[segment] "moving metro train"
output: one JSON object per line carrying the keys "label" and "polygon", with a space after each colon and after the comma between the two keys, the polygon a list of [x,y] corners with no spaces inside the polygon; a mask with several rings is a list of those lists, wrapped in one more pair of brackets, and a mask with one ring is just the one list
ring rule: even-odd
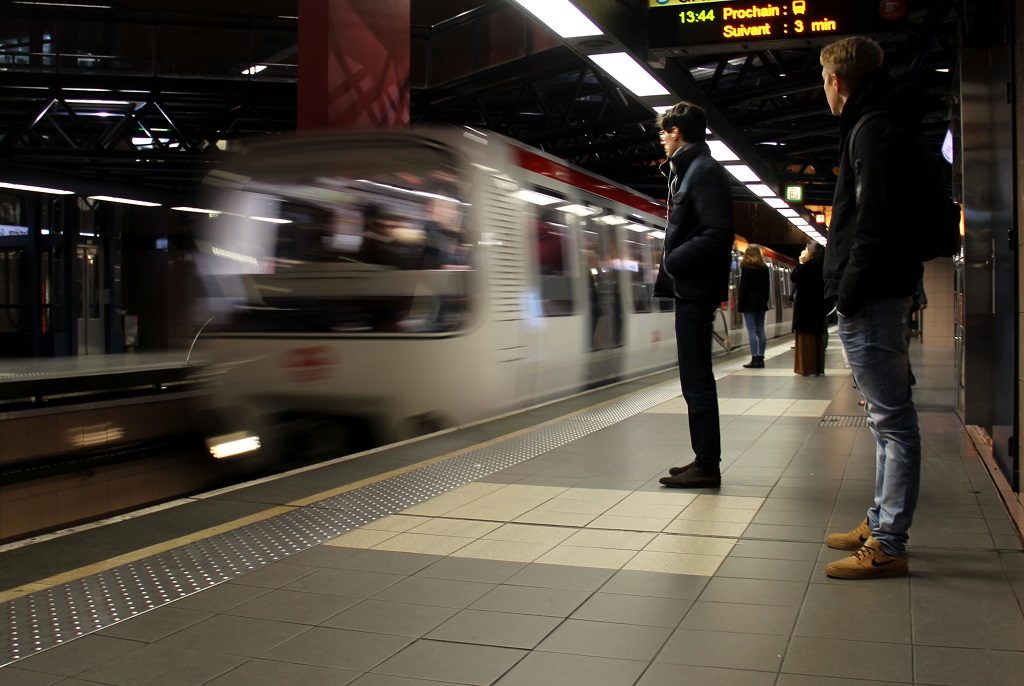
{"label": "moving metro train", "polygon": [[[303,435],[313,447],[360,435],[374,445],[454,426],[676,364],[672,302],[652,296],[663,245],[664,207],[637,193],[502,136],[465,127],[314,135],[271,140],[240,151],[228,168],[210,173],[206,206],[214,210],[197,239],[199,269],[206,286],[209,319],[199,335],[193,356],[204,361],[214,381],[206,417],[210,452],[221,458],[280,451]],[[772,273],[773,307],[766,324],[769,338],[791,332],[790,258],[765,250]],[[744,240],[737,238],[730,295],[715,326],[716,337],[724,349],[743,344],[747,336],[734,303]]]}

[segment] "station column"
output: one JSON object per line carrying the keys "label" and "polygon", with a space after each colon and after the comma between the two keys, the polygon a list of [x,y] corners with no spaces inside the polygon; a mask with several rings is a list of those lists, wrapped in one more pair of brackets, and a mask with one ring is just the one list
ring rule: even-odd
{"label": "station column", "polygon": [[367,128],[378,128],[409,125],[410,22],[410,0],[299,0],[299,56],[297,126],[298,130]]}

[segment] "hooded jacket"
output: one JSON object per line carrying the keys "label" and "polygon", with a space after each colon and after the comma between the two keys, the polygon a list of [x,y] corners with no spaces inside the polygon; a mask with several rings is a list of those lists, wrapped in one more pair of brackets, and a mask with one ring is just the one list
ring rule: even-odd
{"label": "hooded jacket", "polygon": [[655,296],[710,303],[727,300],[734,234],[730,178],[720,164],[712,158],[708,144],[701,142],[677,151],[661,168],[669,176],[669,211],[663,256],[655,286]]}
{"label": "hooded jacket", "polygon": [[[917,143],[927,98],[923,89],[913,85],[895,85],[883,67],[866,76],[844,104],[840,119],[842,152],[833,204],[833,213],[824,263],[825,297],[836,301],[839,313],[850,316],[872,300],[913,295],[924,271],[921,262],[913,257],[910,248],[911,232],[907,228],[915,219],[915,204],[922,196],[916,186],[925,176],[907,160],[919,159]],[[883,112],[885,116],[873,116],[858,131],[851,153],[849,135],[859,119],[873,112]],[[856,196],[856,183],[860,183],[860,200]]]}

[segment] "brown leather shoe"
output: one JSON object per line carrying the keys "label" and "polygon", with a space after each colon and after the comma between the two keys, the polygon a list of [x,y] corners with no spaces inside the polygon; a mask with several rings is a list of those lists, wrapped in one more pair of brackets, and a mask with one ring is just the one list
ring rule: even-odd
{"label": "brown leather shoe", "polygon": [[866,517],[858,526],[849,532],[829,534],[826,539],[826,545],[831,548],[841,550],[857,550],[866,543],[872,533],[867,521]]}
{"label": "brown leather shoe", "polygon": [[695,466],[676,475],[663,477],[659,479],[659,483],[666,487],[675,488],[719,488],[721,484],[721,476],[719,471],[710,472],[706,472],[699,467]]}
{"label": "brown leather shoe", "polygon": [[692,462],[682,467],[673,467],[669,469],[669,476],[676,476],[690,470],[696,466],[696,462]]}
{"label": "brown leather shoe", "polygon": [[862,547],[855,553],[850,556],[831,563],[826,566],[826,573],[828,577],[854,580],[880,578],[906,575],[908,571],[907,557],[899,557],[890,555],[883,550],[879,542],[870,536]]}

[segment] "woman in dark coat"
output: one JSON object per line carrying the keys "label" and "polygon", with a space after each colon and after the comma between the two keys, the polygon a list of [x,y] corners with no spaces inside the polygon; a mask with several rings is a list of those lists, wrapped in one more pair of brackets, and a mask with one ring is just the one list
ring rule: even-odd
{"label": "woman in dark coat", "polygon": [[824,374],[826,315],[824,293],[822,249],[819,244],[812,242],[801,253],[798,266],[791,272],[791,280],[795,287],[793,323],[793,328],[796,334],[796,350],[794,366],[794,372],[804,376]]}
{"label": "woman in dark coat", "polygon": [[738,296],[738,309],[743,315],[751,350],[751,361],[742,367],[749,368],[764,368],[764,356],[766,344],[765,318],[769,305],[770,288],[769,281],[769,271],[758,246],[750,245],[746,250],[742,259]]}

